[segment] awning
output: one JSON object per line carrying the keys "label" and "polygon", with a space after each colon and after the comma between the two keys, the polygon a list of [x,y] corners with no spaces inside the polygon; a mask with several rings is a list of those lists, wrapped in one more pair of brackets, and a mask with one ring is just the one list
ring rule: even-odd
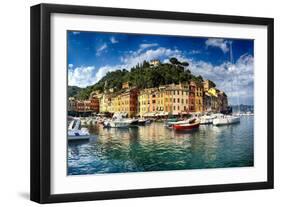
{"label": "awning", "polygon": [[146,113],[142,115],[145,117],[151,117],[155,116],[155,112],[146,112]]}

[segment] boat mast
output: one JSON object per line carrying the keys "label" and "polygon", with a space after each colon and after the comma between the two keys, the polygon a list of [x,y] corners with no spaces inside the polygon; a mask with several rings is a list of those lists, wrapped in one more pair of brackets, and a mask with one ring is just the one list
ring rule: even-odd
{"label": "boat mast", "polygon": [[[233,68],[233,72],[236,84],[236,91],[238,91],[238,81],[236,75],[238,74],[235,74],[234,69],[234,61],[233,56],[232,45],[232,41],[229,42],[230,46],[230,61]],[[236,95],[238,107],[238,112],[240,115],[240,103],[239,94]],[[232,83],[232,89],[233,87],[233,81]]]}

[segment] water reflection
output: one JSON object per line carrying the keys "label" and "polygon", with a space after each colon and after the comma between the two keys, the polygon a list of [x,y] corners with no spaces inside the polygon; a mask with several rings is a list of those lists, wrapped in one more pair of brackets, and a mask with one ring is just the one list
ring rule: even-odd
{"label": "water reflection", "polygon": [[201,125],[197,131],[184,133],[175,131],[164,127],[162,123],[152,123],[151,125],[125,129],[119,129],[113,128],[107,129],[97,126],[92,126],[88,129],[92,134],[97,135],[97,138],[88,142],[69,142],[68,153],[68,174],[72,175],[81,174],[107,173],[126,172],[151,171],[189,169],[227,167],[253,166],[253,117],[241,117],[241,123],[234,125],[216,127],[211,125]]}

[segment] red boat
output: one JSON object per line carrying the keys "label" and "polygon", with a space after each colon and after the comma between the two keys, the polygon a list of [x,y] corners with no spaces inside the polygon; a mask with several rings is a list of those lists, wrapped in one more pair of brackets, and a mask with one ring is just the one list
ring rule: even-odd
{"label": "red boat", "polygon": [[175,130],[182,130],[189,131],[194,130],[199,128],[200,122],[199,120],[193,119],[195,120],[191,120],[189,123],[179,124],[174,124],[173,127]]}

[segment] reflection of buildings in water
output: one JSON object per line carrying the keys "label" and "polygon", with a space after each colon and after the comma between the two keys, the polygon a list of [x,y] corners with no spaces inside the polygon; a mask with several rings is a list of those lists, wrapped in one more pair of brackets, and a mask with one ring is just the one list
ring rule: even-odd
{"label": "reflection of buildings in water", "polygon": [[128,147],[133,139],[137,139],[139,137],[137,128],[102,128],[100,131],[99,135],[99,139],[101,143],[105,143],[110,141],[110,142],[119,144],[120,145],[126,146]]}
{"label": "reflection of buildings in water", "polygon": [[198,145],[201,146],[204,148],[204,154],[203,154],[205,162],[208,163],[209,163],[216,160],[218,155],[219,150],[217,150],[221,147],[220,144],[221,144],[219,138],[220,137],[222,133],[221,129],[217,129],[217,127],[212,125],[205,125],[201,126],[200,127],[200,141],[203,142]]}

